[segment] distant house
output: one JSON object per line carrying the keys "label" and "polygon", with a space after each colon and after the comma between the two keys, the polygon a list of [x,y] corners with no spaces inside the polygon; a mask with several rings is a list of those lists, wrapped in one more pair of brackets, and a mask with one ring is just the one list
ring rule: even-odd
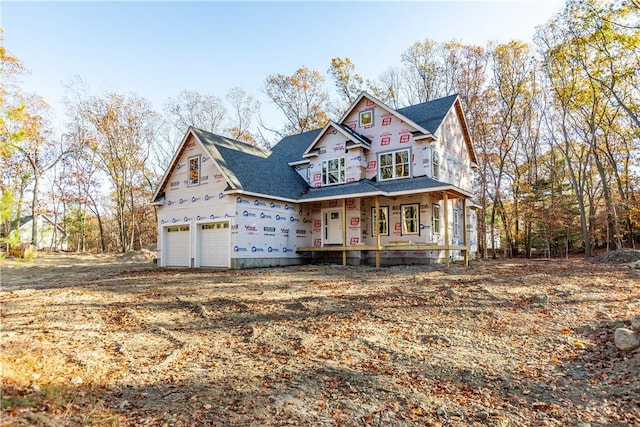
{"label": "distant house", "polygon": [[472,198],[473,171],[476,167],[476,157],[459,97],[455,95],[396,110],[363,91],[338,121],[331,121],[323,128],[284,138],[270,150],[250,145],[192,127],[186,133],[151,200],[158,208],[158,262],[160,266],[240,268],[297,264],[323,260],[353,264],[387,265],[444,262],[457,259],[466,261],[477,252],[477,220]]}
{"label": "distant house", "polygon": [[[68,242],[67,235],[63,228],[55,223],[51,218],[43,214],[36,215],[37,227],[37,241],[36,248],[39,250],[68,250]],[[33,217],[29,216],[21,219],[19,227],[11,233],[19,233],[19,241],[22,243],[31,243],[32,237],[32,231]]]}

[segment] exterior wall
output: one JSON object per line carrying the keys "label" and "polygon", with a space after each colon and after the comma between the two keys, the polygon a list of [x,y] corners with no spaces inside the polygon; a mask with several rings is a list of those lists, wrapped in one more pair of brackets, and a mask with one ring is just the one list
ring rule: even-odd
{"label": "exterior wall", "polygon": [[[415,141],[412,134],[416,129],[364,97],[342,123],[371,140],[371,150],[350,150],[345,154],[345,135],[329,132],[313,147],[319,150],[318,156],[312,157],[308,173],[299,171],[303,177],[309,176],[309,185],[317,187],[322,185],[321,162],[344,156],[346,161],[346,182],[361,179],[378,179],[378,154],[405,149],[410,149],[411,177],[428,176],[472,192],[471,160],[456,108],[452,108],[435,135],[436,142]],[[381,236],[381,244],[391,244],[395,242],[403,242],[444,244],[444,226],[449,228],[450,244],[462,246],[464,239],[462,201],[455,199],[449,201],[449,223],[444,225],[444,202],[433,199],[427,194],[390,199],[381,198],[379,206],[389,206],[389,236]],[[366,245],[376,245],[376,237],[371,233],[372,209],[375,205],[375,199],[347,199],[347,246],[362,243]],[[427,263],[444,258],[445,251],[383,251],[380,258],[388,264],[402,264]],[[314,203],[312,213],[312,234],[313,246],[324,246],[323,210],[342,207],[341,200]],[[420,204],[419,234],[402,235],[401,205]],[[476,223],[475,212],[467,208],[467,234],[471,258],[477,252]],[[433,204],[440,205],[440,216],[441,232],[433,233]],[[363,126],[359,119],[361,112],[370,112],[373,119],[370,123]],[[433,153],[438,155],[438,177],[433,174]],[[450,250],[451,259],[462,259],[462,251]],[[362,254],[366,261],[376,256],[374,251]],[[349,258],[355,258],[359,252],[349,252]],[[349,206],[354,206],[353,211],[349,210]]]}
{"label": "exterior wall", "polygon": [[[380,235],[380,241],[382,245],[398,242],[426,243],[431,242],[431,214],[430,197],[424,194],[400,197],[392,199],[380,197],[379,207],[388,207],[389,213],[389,235]],[[401,220],[401,206],[407,204],[420,204],[419,223],[419,234],[403,234]],[[363,239],[365,244],[370,245],[375,245],[377,241],[377,237],[372,231],[373,224],[372,219],[373,210],[375,207],[375,199],[367,199],[364,204],[361,212],[362,220]]]}
{"label": "exterior wall", "polygon": [[[444,202],[436,200],[426,194],[401,197],[393,199],[381,198],[379,203],[380,207],[389,207],[389,235],[380,235],[380,241],[383,246],[395,243],[433,243],[441,245],[445,244]],[[388,265],[393,264],[423,264],[433,262],[444,257],[445,251],[428,250],[416,251],[397,250],[381,251],[381,260]],[[462,201],[458,199],[449,200],[449,219],[448,224],[450,245],[460,245],[464,244],[462,213]],[[419,204],[419,234],[402,234],[401,207],[409,204]],[[368,199],[362,204],[361,217],[363,242],[367,245],[375,245],[377,238],[372,233],[372,210],[375,206],[375,199]],[[467,208],[467,241],[470,247],[469,257],[473,258],[477,253],[477,219],[475,210]],[[438,205],[440,209],[440,220],[441,226],[439,234],[433,230],[433,205]],[[463,255],[461,250],[450,250],[451,259],[462,259]],[[364,255],[368,262],[375,257],[375,252],[370,251]],[[457,234],[454,230],[454,225],[457,229]],[[457,221],[453,218],[457,214]]]}
{"label": "exterior wall", "polygon": [[[308,204],[311,211],[311,240],[309,246],[321,247],[325,244],[324,233],[323,235],[324,225],[323,213],[330,210],[340,211],[342,217],[345,208],[344,203],[346,203],[346,244],[351,246],[363,243],[362,232],[362,224],[360,208],[361,202],[361,198],[350,198],[342,200],[332,200],[319,202],[315,202]],[[350,256],[356,256],[351,253]]]}
{"label": "exterior wall", "polygon": [[365,149],[361,147],[349,149],[346,155],[347,173],[347,182],[359,181],[365,178],[366,174],[367,157],[366,154]]}
{"label": "exterior wall", "polygon": [[[308,181],[310,186],[317,187],[322,186],[322,161],[345,157],[346,165],[346,182],[351,182],[366,178],[369,179],[378,178],[378,154],[405,149],[410,149],[411,177],[426,176],[448,183],[472,192],[473,179],[471,169],[471,158],[464,137],[463,129],[456,109],[452,108],[435,135],[437,139],[435,142],[415,141],[412,134],[416,129],[364,97],[360,102],[344,120],[344,124],[356,132],[371,140],[371,150],[365,150],[361,148],[345,150],[345,136],[339,132],[329,132],[317,142],[314,148],[319,150],[319,154],[311,159],[311,164],[295,167],[299,174]],[[372,123],[364,126],[359,122],[360,112],[372,112]],[[435,152],[438,156],[439,172],[437,178],[433,173],[433,157]]]}
{"label": "exterior wall", "polygon": [[[345,119],[344,124],[356,132],[371,140],[371,149],[363,153],[364,157],[365,177],[371,179],[378,176],[378,154],[381,153],[409,148],[411,159],[411,176],[422,176],[426,174],[423,165],[422,152],[421,148],[426,142],[415,142],[412,135],[416,129],[364,97],[361,101]],[[371,124],[363,126],[360,122],[360,112],[372,111],[373,119]]]}
{"label": "exterior wall", "polygon": [[236,208],[235,212],[236,224],[232,230],[232,268],[241,268],[301,264],[305,259],[295,251],[299,246],[309,246],[311,241],[311,209],[302,207],[298,204],[285,203],[264,198],[252,198],[241,196],[236,198]]}
{"label": "exterior wall", "polygon": [[[393,199],[380,197],[379,207],[389,207],[389,235],[380,235],[380,241],[382,245],[397,243],[440,243],[440,235],[432,233],[432,204],[435,203],[429,195],[425,194],[406,196]],[[381,265],[409,264],[429,264],[437,258],[440,251],[425,251],[388,250],[380,252]],[[402,234],[401,205],[419,204],[419,234]],[[362,209],[363,237],[366,245],[376,245],[378,239],[372,232],[372,214],[375,207],[375,199],[367,199]],[[369,251],[364,254],[366,264],[373,264],[375,259],[375,251]]]}
{"label": "exterior wall", "polygon": [[[440,172],[440,176],[439,180],[445,182],[452,184],[464,190],[471,192],[472,190],[473,179],[471,169],[471,158],[464,138],[463,129],[456,110],[452,108],[436,133],[437,141],[424,148],[425,153],[424,157],[431,157],[434,150],[439,154]],[[428,176],[432,176],[431,171]]]}
{"label": "exterior wall", "polygon": [[[166,254],[163,254],[164,246],[164,228],[173,225],[189,225],[191,266],[197,266],[199,257],[196,235],[199,224],[223,221],[229,221],[230,239],[230,264],[232,268],[296,264],[301,262],[302,257],[296,253],[297,246],[307,246],[310,241],[311,224],[307,214],[301,212],[299,206],[261,198],[250,198],[243,196],[225,195],[224,191],[227,185],[223,175],[202,147],[193,140],[187,141],[185,152],[177,161],[177,167],[169,178],[165,194],[165,202],[158,210],[158,257],[161,266],[166,266]],[[188,158],[201,154],[201,180],[199,185],[188,186]]]}
{"label": "exterior wall", "polygon": [[471,259],[476,257],[478,253],[478,235],[479,237],[477,226],[477,213],[478,213],[476,209],[468,208],[467,213],[467,236],[469,248],[469,258]]}
{"label": "exterior wall", "polygon": [[310,175],[313,170],[315,165],[313,164],[301,164],[303,165],[298,165],[294,167],[296,171],[307,183],[311,182],[311,175]]}
{"label": "exterior wall", "polygon": [[346,138],[342,133],[338,132],[335,133],[329,132],[315,144],[315,149],[318,149],[318,155],[313,157],[306,170],[304,166],[297,168],[299,174],[306,179],[310,186],[314,187],[318,187],[322,186],[322,165],[323,161],[338,159],[343,157],[345,160],[345,183],[357,181],[363,179],[365,175],[366,159],[363,148],[357,147],[346,149]]}
{"label": "exterior wall", "polygon": [[[196,249],[196,225],[203,223],[228,220],[232,228],[235,224],[235,198],[224,194],[223,192],[227,185],[223,176],[210,157],[192,137],[186,143],[185,150],[181,157],[176,160],[177,164],[173,172],[168,178],[165,190],[165,202],[157,209],[158,225],[158,258],[160,266],[166,266],[166,254],[164,254],[164,228],[173,225],[190,225],[191,259],[194,266],[197,258]],[[201,177],[199,185],[188,186],[188,158],[201,154]]]}

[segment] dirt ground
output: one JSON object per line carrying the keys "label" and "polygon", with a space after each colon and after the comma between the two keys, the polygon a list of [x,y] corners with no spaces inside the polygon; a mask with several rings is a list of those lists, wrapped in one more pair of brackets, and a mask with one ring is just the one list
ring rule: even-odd
{"label": "dirt ground", "polygon": [[613,343],[613,331],[640,313],[640,270],[631,270],[626,264],[577,260],[474,261],[470,267],[451,266],[369,268],[328,265],[232,271],[180,270],[155,268],[148,252],[125,255],[50,254],[29,262],[1,259],[1,315],[0,348],[2,407],[0,425],[247,426],[297,425],[304,426],[640,426],[640,351],[620,352]]}

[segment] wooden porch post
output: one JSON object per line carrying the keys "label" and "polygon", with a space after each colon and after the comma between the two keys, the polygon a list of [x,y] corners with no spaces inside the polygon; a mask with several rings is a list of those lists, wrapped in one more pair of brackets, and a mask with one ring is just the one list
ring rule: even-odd
{"label": "wooden porch post", "polygon": [[466,247],[463,251],[464,261],[464,265],[467,266],[469,265],[469,251],[467,231],[467,225],[466,198],[462,198],[462,217],[463,239],[463,245]]}
{"label": "wooden porch post", "polygon": [[450,263],[450,250],[449,246],[450,246],[449,234],[448,211],[448,195],[445,190],[443,199],[444,201],[444,227],[445,233],[444,231],[445,237],[444,235],[445,243],[445,266],[449,269]]}
{"label": "wooden porch post", "polygon": [[346,248],[347,244],[347,216],[346,199],[343,199],[343,225],[342,223],[343,229],[343,251],[342,256],[343,266],[347,266],[347,252]]}
{"label": "wooden porch post", "polygon": [[375,217],[376,221],[374,221],[372,225],[373,229],[376,233],[376,268],[380,268],[380,247],[381,243],[380,232],[378,225],[378,218],[379,214],[380,206],[379,196],[376,196],[375,203]]}

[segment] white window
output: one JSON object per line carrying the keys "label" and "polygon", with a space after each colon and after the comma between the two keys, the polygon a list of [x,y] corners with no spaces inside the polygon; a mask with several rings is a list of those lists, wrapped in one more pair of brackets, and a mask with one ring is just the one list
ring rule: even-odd
{"label": "white window", "polygon": [[363,127],[372,126],[374,123],[374,113],[373,108],[369,110],[361,111],[359,114],[359,123],[360,127],[365,128]]}
{"label": "white window", "polygon": [[329,185],[343,183],[346,181],[346,177],[345,158],[341,156],[341,158],[329,160],[322,161],[322,185]]}
{"label": "white window", "polygon": [[439,157],[438,153],[434,151],[432,157],[432,175],[433,179],[439,179]]}
{"label": "white window", "polygon": [[229,223],[227,222],[219,222],[221,223],[204,224],[201,226],[202,230],[219,229],[229,228]]}
{"label": "white window", "polygon": [[379,157],[379,180],[385,180],[409,177],[410,175],[410,158],[409,149],[380,154]]}
{"label": "white window", "polygon": [[440,232],[440,207],[437,203],[433,205],[432,216],[432,225],[433,233],[435,234],[439,234]]}
{"label": "white window", "polygon": [[200,156],[196,156],[188,159],[189,167],[188,186],[198,185],[200,182],[200,170],[201,160]]}
{"label": "white window", "polygon": [[389,235],[389,223],[388,216],[389,210],[388,206],[383,207],[379,207],[379,211],[377,216],[375,207],[372,208],[372,235],[374,236],[379,234],[382,235]]}
{"label": "white window", "polygon": [[402,225],[402,234],[419,234],[419,204],[412,204],[408,205],[401,205]]}
{"label": "white window", "polygon": [[189,227],[188,225],[184,226],[177,226],[169,227],[167,228],[167,232],[176,232],[189,231]]}

